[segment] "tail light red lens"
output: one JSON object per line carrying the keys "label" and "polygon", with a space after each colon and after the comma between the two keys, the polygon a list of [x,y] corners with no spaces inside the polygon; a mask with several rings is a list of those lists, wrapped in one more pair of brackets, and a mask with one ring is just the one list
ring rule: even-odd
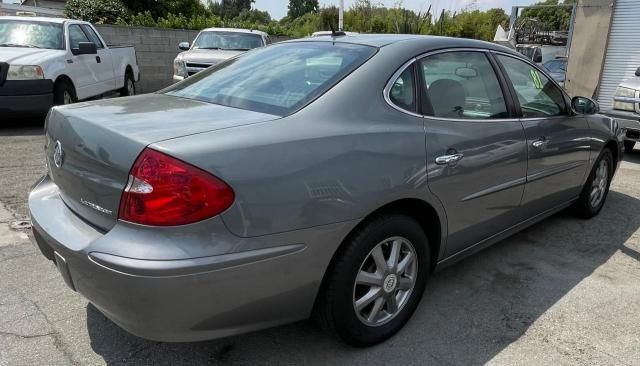
{"label": "tail light red lens", "polygon": [[119,219],[139,224],[158,226],[169,226],[189,224],[209,218],[219,214],[231,206],[235,198],[233,190],[224,182],[218,178],[198,168],[165,154],[152,149],[146,148],[136,160],[129,174],[129,181],[122,195],[119,211]]}

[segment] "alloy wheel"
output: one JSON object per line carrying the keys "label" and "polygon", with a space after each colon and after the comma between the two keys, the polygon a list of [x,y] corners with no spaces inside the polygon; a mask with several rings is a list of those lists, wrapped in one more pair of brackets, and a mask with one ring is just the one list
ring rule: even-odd
{"label": "alloy wheel", "polygon": [[397,316],[409,300],[414,288],[418,272],[418,263],[415,248],[410,241],[402,237],[391,237],[377,244],[365,258],[358,271],[353,289],[353,306],[359,320],[367,326],[379,326],[385,324]]}
{"label": "alloy wheel", "polygon": [[129,96],[133,96],[135,93],[135,89],[133,81],[130,79],[128,79],[127,82],[127,88],[128,94]]}
{"label": "alloy wheel", "polygon": [[601,202],[605,196],[608,182],[609,172],[608,164],[606,160],[602,159],[599,163],[592,183],[591,190],[589,197],[589,202],[592,207],[597,207]]}

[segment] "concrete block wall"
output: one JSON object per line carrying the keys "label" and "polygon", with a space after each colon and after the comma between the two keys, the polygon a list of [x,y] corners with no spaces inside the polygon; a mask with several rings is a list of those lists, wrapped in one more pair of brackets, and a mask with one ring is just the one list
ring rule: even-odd
{"label": "concrete block wall", "polygon": [[[97,29],[108,44],[122,44],[131,45],[135,47],[141,74],[141,79],[137,85],[137,93],[150,93],[171,85],[173,72],[173,61],[179,52],[178,44],[185,41],[192,42],[199,32],[194,30],[186,30],[106,25],[96,25]],[[288,37],[272,37],[273,43],[289,39]]]}
{"label": "concrete block wall", "polygon": [[185,41],[192,42],[199,31],[137,27],[133,27],[109,25],[96,25],[97,29],[108,44],[127,44],[135,47],[141,75],[141,79],[137,85],[137,93],[151,93],[172,84],[173,61],[179,52],[178,43]]}

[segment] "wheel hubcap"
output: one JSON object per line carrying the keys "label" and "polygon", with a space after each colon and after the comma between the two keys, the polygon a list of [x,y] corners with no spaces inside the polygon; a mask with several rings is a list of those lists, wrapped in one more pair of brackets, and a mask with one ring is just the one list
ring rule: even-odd
{"label": "wheel hubcap", "polygon": [[68,91],[64,91],[63,96],[63,102],[65,105],[73,103],[72,102],[72,98],[69,92]]}
{"label": "wheel hubcap", "polygon": [[608,164],[606,160],[601,160],[597,167],[594,179],[592,183],[591,190],[589,198],[590,205],[594,208],[598,206],[602,201],[605,195],[607,187],[608,181],[608,177],[609,173]]}
{"label": "wheel hubcap", "polygon": [[417,257],[414,247],[410,241],[402,237],[391,237],[377,244],[365,258],[358,272],[353,289],[353,307],[360,321],[369,326],[377,326],[385,324],[399,314],[410,298],[417,278],[418,268]]}

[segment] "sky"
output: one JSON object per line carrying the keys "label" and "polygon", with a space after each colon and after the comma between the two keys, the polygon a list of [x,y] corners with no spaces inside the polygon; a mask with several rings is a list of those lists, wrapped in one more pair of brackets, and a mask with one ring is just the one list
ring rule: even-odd
{"label": "sky", "polygon": [[[433,13],[439,13],[442,9],[453,10],[458,10],[467,7],[471,2],[475,2],[482,11],[491,8],[503,8],[510,15],[512,5],[529,5],[537,1],[535,0],[439,0],[403,0],[401,2],[403,7],[417,11],[426,11],[431,2]],[[285,16],[287,12],[288,0],[256,0],[254,7],[260,10],[267,10],[274,19],[279,19]],[[371,0],[375,4],[379,4],[388,7],[393,7],[397,5],[400,0]],[[320,0],[320,6],[338,5],[339,0]],[[344,0],[345,8],[349,8],[356,0]]]}

